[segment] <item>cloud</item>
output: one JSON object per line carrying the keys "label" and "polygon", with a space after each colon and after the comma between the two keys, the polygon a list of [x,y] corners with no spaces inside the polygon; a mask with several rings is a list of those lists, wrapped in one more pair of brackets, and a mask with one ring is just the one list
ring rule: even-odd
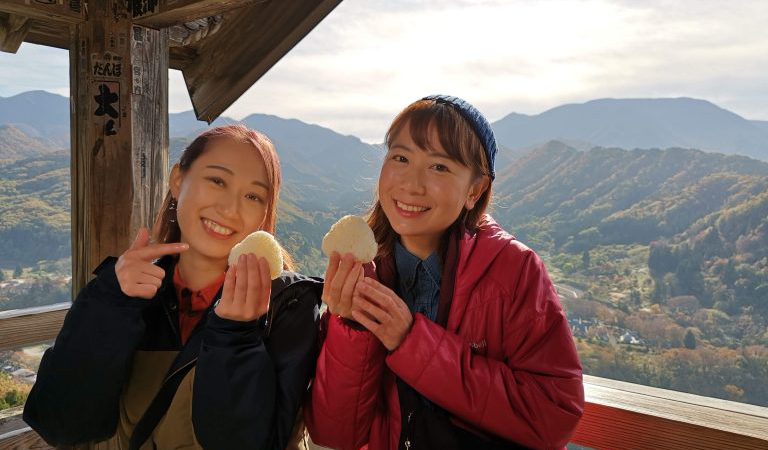
{"label": "cloud", "polygon": [[23,43],[16,54],[0,52],[0,96],[7,97],[26,91],[35,90],[43,90],[68,95],[69,89],[69,51]]}
{"label": "cloud", "polygon": [[423,95],[443,91],[468,98],[494,120],[512,112],[537,113],[560,104],[606,97],[636,97],[687,96],[708,99],[749,118],[766,119],[764,73],[768,73],[768,3],[733,1],[725,9],[720,1],[665,2],[596,1],[560,1],[344,2],[323,23],[226,112],[234,117],[256,110],[297,117],[378,142],[392,117],[404,106]]}
{"label": "cloud", "polygon": [[[459,95],[476,104],[493,121],[511,112],[535,114],[560,104],[609,97],[693,97],[707,99],[748,118],[768,120],[766,72],[768,68],[768,2],[736,0],[725,3],[714,0],[647,1],[621,0],[454,0],[426,1],[404,0],[359,0],[341,3],[323,22],[224,113],[237,119],[258,111],[315,123],[374,142],[380,142],[391,120],[402,107],[426,94],[441,92]],[[9,76],[4,67],[22,55],[0,55],[0,96],[14,89],[66,89],[66,51],[55,58],[47,62],[47,53],[30,54]],[[181,75],[170,73],[170,111],[177,111],[191,108]],[[42,62],[29,62],[32,57],[53,67],[41,72]]]}

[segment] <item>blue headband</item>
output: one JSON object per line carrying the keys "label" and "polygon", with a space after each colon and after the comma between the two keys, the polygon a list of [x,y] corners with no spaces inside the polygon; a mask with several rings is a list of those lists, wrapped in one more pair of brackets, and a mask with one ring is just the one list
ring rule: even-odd
{"label": "blue headband", "polygon": [[430,100],[444,104],[449,105],[459,112],[464,119],[468,122],[479,138],[485,150],[488,161],[490,173],[489,175],[492,180],[495,179],[495,157],[498,149],[494,134],[491,125],[483,115],[473,106],[464,100],[457,97],[445,95],[433,95],[422,98],[422,100]]}

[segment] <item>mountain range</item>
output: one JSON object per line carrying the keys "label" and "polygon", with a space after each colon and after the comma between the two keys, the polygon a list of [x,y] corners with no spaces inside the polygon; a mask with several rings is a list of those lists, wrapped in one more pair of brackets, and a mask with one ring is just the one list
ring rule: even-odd
{"label": "mountain range", "polygon": [[[768,130],[768,121],[750,121],[703,100],[683,99],[606,99],[554,108],[537,115],[511,114],[493,124],[500,146],[491,212],[498,222],[541,255],[557,287],[570,320],[586,327],[576,337],[585,373],[768,406],[765,384],[768,352]],[[62,96],[38,91],[0,99],[0,268],[6,279],[17,267],[39,277],[27,294],[0,291],[0,310],[46,304],[66,298],[66,289],[44,279],[50,274],[65,275],[70,253],[70,197],[68,100]],[[325,261],[319,250],[323,235],[342,214],[363,213],[371,199],[384,148],[320,126],[264,114],[250,114],[241,122],[270,136],[280,154],[284,180],[279,209],[278,238],[308,275],[323,275]],[[170,114],[170,159],[173,163],[195,136],[208,127],[189,112]],[[632,335],[641,339],[645,345],[625,344],[623,338]],[[224,116],[212,125],[237,122]]]}
{"label": "mountain range", "polygon": [[679,147],[731,154],[740,154],[763,160],[768,160],[768,128],[764,121],[751,121],[704,100],[688,98],[663,98],[659,99],[599,99],[580,104],[569,104],[556,107],[537,115],[510,114],[493,124],[497,138],[502,145],[512,149],[540,144],[549,140],[572,141],[585,143],[589,146],[616,147],[628,149],[643,149]]}
{"label": "mountain range", "polygon": [[[760,265],[768,244],[768,220],[764,213],[768,178],[768,164],[736,153],[749,153],[727,142],[741,130],[752,130],[740,141],[756,152],[763,132],[768,134],[768,122],[748,121],[705,101],[687,99],[603,100],[555,108],[536,116],[511,115],[493,124],[504,148],[517,150],[518,156],[499,159],[493,214],[508,229],[537,249],[551,254],[584,252],[603,246],[664,244],[668,255],[686,256],[685,249],[703,248],[698,243],[704,236],[711,250],[695,262],[703,271],[709,270],[714,258],[734,258],[743,263]],[[65,257],[69,251],[69,195],[68,152],[60,145],[67,129],[66,98],[43,92],[31,92],[0,100],[0,144],[0,240],[6,243],[0,251],[0,266],[16,260],[31,264],[40,259]],[[308,273],[322,274],[322,260],[318,250],[323,234],[341,214],[362,213],[370,202],[383,148],[319,126],[263,114],[253,114],[241,120],[248,126],[262,131],[273,140],[281,156],[285,183],[281,198],[279,239],[293,252]],[[207,125],[196,120],[191,112],[171,114],[171,161],[176,161],[183,148]],[[632,149],[637,146],[661,147],[665,141],[671,145],[664,149]],[[694,143],[702,148],[717,149],[716,153],[687,148]],[[676,271],[679,264],[668,261],[665,270]],[[231,118],[221,118],[212,125],[234,122]],[[699,287],[689,287],[701,295],[708,295]],[[595,147],[590,142],[615,142]],[[605,124],[601,132],[595,131],[599,123]],[[35,111],[44,111],[37,122]],[[644,134],[637,130],[656,130]]]}
{"label": "mountain range", "polygon": [[[672,147],[689,148],[728,154],[739,154],[768,161],[768,121],[749,120],[705,100],[688,98],[663,98],[659,99],[600,99],[578,104],[561,105],[536,115],[511,113],[492,124],[500,145],[515,155],[552,140],[564,142],[575,148],[588,149],[595,146],[631,149],[668,148]],[[28,136],[61,148],[69,146],[69,98],[43,91],[29,91],[10,97],[0,97],[0,124],[12,124]],[[170,137],[189,137],[208,127],[205,123],[197,121],[192,112],[169,114]],[[242,120],[248,123],[269,122],[268,116],[252,115]],[[238,122],[233,118],[221,117],[213,125]],[[510,160],[502,153],[499,160]]]}

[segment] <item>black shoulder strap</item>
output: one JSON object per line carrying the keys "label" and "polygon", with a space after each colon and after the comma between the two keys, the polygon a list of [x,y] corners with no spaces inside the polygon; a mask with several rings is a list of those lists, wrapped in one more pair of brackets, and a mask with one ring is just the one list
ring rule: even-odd
{"label": "black shoulder strap", "polygon": [[[204,323],[204,319],[196,328],[182,351],[174,361],[159,391],[137,424],[130,439],[129,450],[138,450],[149,438],[169,408],[180,384],[184,378],[195,365],[199,354],[202,343]],[[277,295],[283,292],[287,286],[295,282],[295,274],[288,277],[280,277],[272,281],[272,291],[269,311],[267,316],[269,329],[275,316],[272,308],[277,309],[274,301]],[[215,301],[205,314],[210,314],[215,307]],[[220,298],[221,290],[216,297]]]}
{"label": "black shoulder strap", "polygon": [[175,360],[168,373],[160,389],[134,429],[129,444],[129,450],[138,450],[149,438],[169,408],[180,384],[184,378],[195,365],[202,343],[203,332],[199,329],[193,333],[182,352]]}

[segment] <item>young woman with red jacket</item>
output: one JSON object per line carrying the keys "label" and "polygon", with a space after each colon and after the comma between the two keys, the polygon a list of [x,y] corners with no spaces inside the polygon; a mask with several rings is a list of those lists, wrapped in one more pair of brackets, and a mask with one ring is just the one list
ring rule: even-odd
{"label": "young woman with red jacket", "polygon": [[413,103],[398,115],[386,135],[388,151],[381,170],[376,201],[368,220],[379,245],[374,267],[364,267],[349,254],[330,257],[323,294],[329,309],[322,322],[324,338],[305,416],[312,439],[319,445],[346,450],[548,448],[561,448],[568,442],[583,412],[582,370],[565,315],[542,262],[534,252],[505,231],[485,213],[491,198],[496,143],[489,123],[473,106],[456,97],[432,96]]}

